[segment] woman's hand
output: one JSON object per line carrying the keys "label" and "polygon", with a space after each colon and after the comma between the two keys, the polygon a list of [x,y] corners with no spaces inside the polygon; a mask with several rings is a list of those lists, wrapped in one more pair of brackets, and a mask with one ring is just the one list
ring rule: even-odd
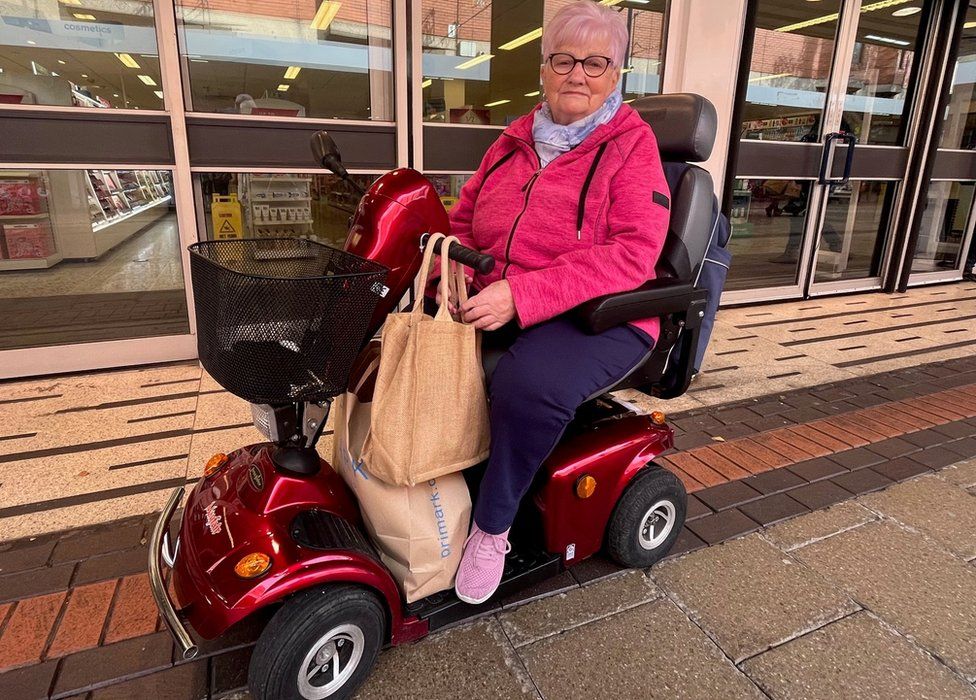
{"label": "woman's hand", "polygon": [[470,299],[461,306],[461,312],[462,320],[473,325],[478,329],[491,331],[499,328],[515,317],[515,306],[508,280],[500,280],[491,284]]}
{"label": "woman's hand", "polygon": [[[449,311],[452,316],[457,316],[458,312],[457,299],[452,296],[449,300]],[[439,307],[441,303],[441,299],[440,284],[438,279],[438,283],[436,289],[435,302]],[[465,272],[464,277],[465,283],[469,288],[473,280],[471,276]]]}

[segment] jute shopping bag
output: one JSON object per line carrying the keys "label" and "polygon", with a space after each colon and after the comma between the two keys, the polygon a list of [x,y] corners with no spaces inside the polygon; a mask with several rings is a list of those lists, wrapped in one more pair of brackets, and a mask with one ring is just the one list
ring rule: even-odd
{"label": "jute shopping bag", "polygon": [[449,311],[449,300],[453,293],[459,305],[468,299],[462,266],[448,259],[447,249],[456,238],[447,236],[442,244],[440,289],[441,303],[434,318],[423,314],[423,285],[429,276],[434,242],[443,234],[434,234],[428,243],[415,287],[416,301],[411,311],[388,315],[381,336],[381,356],[373,399],[372,418],[364,447],[364,457],[373,475],[391,485],[412,485],[469,467],[487,458],[489,445],[488,411],[478,332],[473,326],[454,320]]}
{"label": "jute shopping bag", "polygon": [[361,447],[370,424],[372,407],[367,385],[375,371],[375,364],[364,373],[360,386],[338,398],[334,406],[335,416],[334,467],[357,497],[366,528],[380,554],[381,559],[401,586],[407,601],[411,602],[452,587],[470,522],[471,502],[467,486],[461,473],[425,481],[414,486],[391,486],[373,477],[361,454]]}

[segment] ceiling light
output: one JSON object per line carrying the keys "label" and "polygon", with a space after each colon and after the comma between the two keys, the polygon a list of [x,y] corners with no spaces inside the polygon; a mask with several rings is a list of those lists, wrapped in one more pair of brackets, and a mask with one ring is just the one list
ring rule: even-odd
{"label": "ceiling light", "polygon": [[154,91],[154,94],[161,100],[163,99],[163,95],[162,91],[158,90]]}
{"label": "ceiling light", "polygon": [[89,77],[88,74],[81,74],[82,79],[83,78],[87,78]]}
{"label": "ceiling light", "polygon": [[484,106],[487,107],[493,107],[502,105],[510,102],[510,100],[506,99],[502,99],[504,100],[500,100],[485,104]]}
{"label": "ceiling light", "polygon": [[66,65],[66,62],[64,60],[58,59],[58,63],[62,65]]}
{"label": "ceiling light", "polygon": [[78,19],[83,20],[93,21],[97,18],[94,15],[81,13],[73,13],[73,16]]}
{"label": "ceiling light", "polygon": [[338,12],[341,7],[341,3],[331,0],[326,0],[321,3],[318,9],[310,24],[311,28],[321,31],[325,31]]}
{"label": "ceiling light", "polygon": [[497,47],[502,50],[512,50],[540,38],[542,35],[542,27],[539,27],[508,42]]}
{"label": "ceiling light", "polygon": [[867,39],[888,43],[900,46],[909,46],[912,42],[892,38],[886,37],[870,34],[864,36]]}
{"label": "ceiling light", "polygon": [[27,40],[27,43],[30,45],[35,45],[36,47],[36,42],[32,40]]}
{"label": "ceiling light", "polygon": [[301,67],[295,66],[289,66],[284,75],[284,79],[291,80],[295,79],[298,75],[301,70]]}
{"label": "ceiling light", "polygon": [[145,75],[140,74],[140,75],[136,76],[145,84],[149,86],[156,86],[156,83],[152,77]]}
{"label": "ceiling light", "polygon": [[750,78],[748,82],[752,83],[765,81],[783,77],[792,76],[792,72],[783,72],[785,73],[767,75]]}
{"label": "ceiling light", "polygon": [[432,79],[429,79],[429,78],[424,80],[421,84],[421,88],[424,89],[430,87],[432,84]]}
{"label": "ceiling light", "polygon": [[921,12],[922,7],[909,7],[907,8],[902,8],[894,11],[891,15],[898,17],[904,17],[913,15]]}
{"label": "ceiling light", "polygon": [[[837,12],[801,22],[776,28],[774,31],[779,32],[789,32],[808,27],[831,22],[836,21],[840,15]],[[874,11],[907,3],[915,0],[880,0],[880,1],[861,6],[860,12],[863,13]]]}
{"label": "ceiling light", "polygon": [[117,93],[113,93],[113,97],[119,98],[119,94]]}
{"label": "ceiling light", "polygon": [[204,63],[209,63],[209,61],[205,59],[191,59],[191,62]]}
{"label": "ceiling light", "polygon": [[458,70],[464,70],[484,62],[491,60],[494,56],[493,54],[482,54],[462,63],[454,67]]}
{"label": "ceiling light", "polygon": [[629,0],[630,5],[631,4],[650,4],[650,0]]}
{"label": "ceiling light", "polygon": [[60,75],[56,72],[52,72],[49,74],[53,77],[60,77]]}
{"label": "ceiling light", "polygon": [[606,6],[613,6],[618,4],[624,0],[600,0],[599,4]]}
{"label": "ceiling light", "polygon": [[127,67],[137,69],[141,66],[127,53],[115,53],[115,56]]}
{"label": "ceiling light", "polygon": [[525,97],[534,97],[540,95],[540,92],[541,91],[537,90],[532,92],[524,94]]}
{"label": "ceiling light", "polygon": [[277,90],[281,92],[285,92],[289,90],[290,86],[289,84],[279,84],[277,88]]}

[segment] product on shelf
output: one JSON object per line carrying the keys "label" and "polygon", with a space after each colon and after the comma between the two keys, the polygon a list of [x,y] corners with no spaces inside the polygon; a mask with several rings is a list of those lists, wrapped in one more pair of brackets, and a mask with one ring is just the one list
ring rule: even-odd
{"label": "product on shelf", "polygon": [[0,216],[30,215],[41,214],[44,210],[41,191],[38,180],[32,179],[18,179],[14,180],[2,179],[0,183]]}
{"label": "product on shelf", "polygon": [[31,223],[27,224],[6,224],[2,226],[8,259],[33,259],[50,257],[56,253],[54,239],[50,225],[46,223]]}

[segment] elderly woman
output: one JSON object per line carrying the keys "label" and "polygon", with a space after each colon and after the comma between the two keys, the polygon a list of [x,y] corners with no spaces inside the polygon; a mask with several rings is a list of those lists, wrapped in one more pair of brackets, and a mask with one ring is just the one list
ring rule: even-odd
{"label": "elderly woman", "polygon": [[631,290],[652,278],[668,227],[668,192],[653,131],[632,108],[624,104],[617,88],[628,42],[627,28],[620,13],[589,0],[581,0],[560,10],[549,23],[542,40],[543,104],[510,125],[489,149],[476,173],[465,185],[451,214],[451,231],[465,245],[494,257],[498,263],[491,274],[473,277],[476,293],[459,309],[463,320],[486,332],[485,343],[499,334],[516,336],[495,369],[490,384],[491,455],[475,505],[474,520],[456,578],[456,594],[467,603],[482,603],[494,593],[501,579],[509,531],[519,505],[540,466],[554,448],[581,403],[611,387],[645,360],[658,335],[658,320],[651,318],[593,335],[584,334],[564,313],[599,295]]}

